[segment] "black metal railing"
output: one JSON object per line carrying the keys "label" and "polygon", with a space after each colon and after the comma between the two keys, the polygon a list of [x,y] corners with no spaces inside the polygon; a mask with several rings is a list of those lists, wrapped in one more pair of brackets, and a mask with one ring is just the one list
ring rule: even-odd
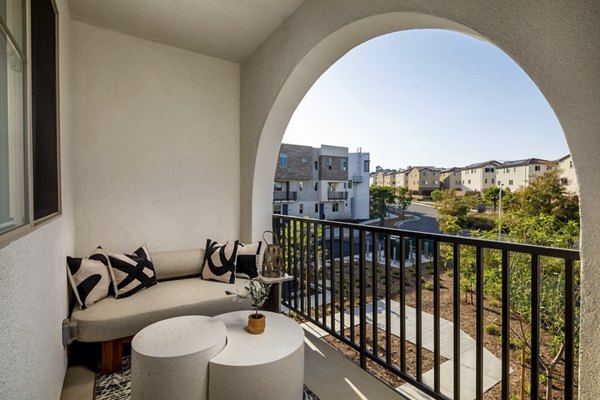
{"label": "black metal railing", "polygon": [[[521,352],[532,360],[540,359],[540,344],[551,324],[540,308],[541,296],[553,295],[561,300],[560,314],[565,323],[557,333],[564,340],[561,361],[564,399],[571,399],[575,394],[575,366],[579,301],[579,251],[370,226],[276,215],[273,219],[273,229],[280,236],[287,272],[295,278],[284,286],[282,304],[358,352],[360,366],[366,370],[368,361],[379,365],[436,399],[461,398],[461,313],[468,310],[461,296],[474,296],[475,346],[475,397],[482,400],[484,391],[484,315],[491,312],[491,300],[495,298],[500,328],[495,332],[501,339],[501,393],[503,399],[511,398],[511,378],[511,366],[527,370],[530,375],[527,386],[533,400],[541,394],[540,362],[529,361],[529,365],[516,365],[509,354],[522,346]],[[452,391],[441,389],[441,274],[445,275],[446,303],[452,305],[452,315],[445,318],[454,325],[445,334],[451,338],[453,348],[451,352],[453,377]],[[423,318],[427,310],[433,319],[432,352],[424,350]],[[424,380],[424,355],[433,356],[433,378]],[[408,311],[415,313],[415,338],[408,337],[406,320]],[[407,345],[414,346],[414,364],[408,365]],[[386,310],[378,322],[379,303]],[[397,311],[392,312],[392,301],[399,305]]]}
{"label": "black metal railing", "polygon": [[330,191],[332,192],[327,192],[328,200],[347,200],[348,198],[348,192],[344,191]]}
{"label": "black metal railing", "polygon": [[296,201],[297,199],[297,192],[295,191],[274,191],[273,194],[273,201]]}

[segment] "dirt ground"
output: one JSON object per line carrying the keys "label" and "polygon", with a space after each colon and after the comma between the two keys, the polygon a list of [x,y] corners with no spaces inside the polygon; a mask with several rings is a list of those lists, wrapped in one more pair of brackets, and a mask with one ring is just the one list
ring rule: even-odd
{"label": "dirt ground", "polygon": [[[517,333],[511,333],[510,367],[513,371],[510,376],[510,387],[511,399],[521,399],[520,395],[522,388],[525,392],[525,398],[529,398],[530,364],[528,348],[520,343]],[[501,355],[501,304],[497,299],[484,298],[484,346],[500,359]],[[453,284],[452,271],[440,273],[440,317],[453,322]],[[471,294],[461,294],[460,328],[475,339],[476,336],[476,307],[471,300]],[[422,273],[422,310],[433,314],[433,279],[424,267]],[[350,290],[354,290],[355,306],[359,305],[358,270],[356,265],[355,280],[351,285],[349,278],[349,265],[344,267],[344,309],[350,308],[349,296]],[[394,388],[400,385],[404,382],[390,371],[370,361],[367,369],[378,378]],[[560,361],[554,371],[552,399],[563,399],[564,362]],[[406,305],[415,306],[415,270],[407,267],[405,279]],[[326,340],[348,357],[358,363],[358,353],[333,337],[326,337]],[[390,297],[399,302],[400,288],[399,269],[392,269],[390,284]],[[551,337],[542,330],[541,335],[540,351],[544,360],[549,360],[551,355]],[[415,346],[406,342],[406,359],[407,371],[415,376]],[[376,298],[383,299],[385,292],[385,274],[379,267],[376,273]],[[373,269],[371,263],[367,261],[366,266],[367,283],[366,287],[367,303],[373,298]],[[395,336],[392,341],[392,360],[395,365],[399,365],[400,339]],[[423,349],[423,372],[433,368],[434,359],[432,353]],[[485,399],[502,400],[500,383],[484,394]],[[511,321],[511,331],[518,332],[524,331],[527,336],[530,328],[513,317]],[[378,340],[381,358],[385,358],[385,337],[385,331],[380,330]],[[336,306],[336,312],[340,311],[339,280],[335,285],[334,295]],[[546,398],[546,380],[544,375],[540,382],[540,398]],[[372,329],[367,329],[368,348],[372,348]],[[523,355],[526,360],[523,366],[520,360]],[[339,270],[336,262],[336,276],[339,277]],[[521,385],[521,376],[524,376],[524,386]],[[357,344],[359,339],[357,327],[356,338]],[[331,275],[326,267],[327,278]],[[540,373],[545,372],[540,366]],[[349,337],[349,329],[345,332]]]}

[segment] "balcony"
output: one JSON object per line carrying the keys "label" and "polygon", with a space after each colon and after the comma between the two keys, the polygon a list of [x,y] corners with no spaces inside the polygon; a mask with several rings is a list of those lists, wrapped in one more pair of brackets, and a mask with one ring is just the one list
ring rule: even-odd
{"label": "balcony", "polygon": [[[520,387],[536,394],[533,398],[545,398],[549,376],[554,395],[570,400],[576,396],[579,311],[579,251],[433,234],[301,218],[274,216],[273,227],[281,239],[287,271],[294,279],[283,288],[282,304],[326,336],[326,340],[353,358],[360,367],[371,373],[375,367],[397,378],[401,383],[395,389],[409,398],[420,398],[423,393],[435,399],[482,398],[488,390],[504,399],[517,395]],[[549,331],[558,332],[549,345]]]}
{"label": "balcony", "polygon": [[273,194],[273,201],[276,202],[293,202],[297,200],[297,192],[295,191],[274,191]]}
{"label": "balcony", "polygon": [[347,200],[348,198],[348,192],[344,191],[330,191],[332,192],[327,192],[327,198],[329,201],[336,200]]}

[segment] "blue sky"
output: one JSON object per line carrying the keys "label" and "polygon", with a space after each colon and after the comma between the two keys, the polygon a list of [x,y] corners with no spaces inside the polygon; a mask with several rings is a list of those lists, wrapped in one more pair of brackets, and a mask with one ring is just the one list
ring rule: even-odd
{"label": "blue sky", "polygon": [[397,168],[412,165],[433,165],[441,167],[463,166],[471,163],[493,159],[501,161],[535,157],[556,160],[569,152],[561,126],[547,101],[532,80],[511,58],[493,45],[459,33],[437,30],[412,30],[381,36],[354,48],[326,71],[311,88],[297,108],[287,128],[283,142],[317,147],[323,144],[345,146],[355,152],[357,147],[371,153],[372,167]]}

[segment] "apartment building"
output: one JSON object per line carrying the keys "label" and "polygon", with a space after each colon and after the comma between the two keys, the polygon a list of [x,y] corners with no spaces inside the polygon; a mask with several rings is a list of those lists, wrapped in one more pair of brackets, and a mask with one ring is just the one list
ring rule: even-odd
{"label": "apartment building", "polygon": [[453,168],[445,169],[440,172],[441,189],[448,190],[454,189],[457,190],[461,190],[462,180],[461,175],[462,177],[462,172],[460,168]]}
{"label": "apartment building", "polygon": [[352,220],[367,219],[369,215],[369,191],[368,184],[370,177],[369,171],[370,167],[369,154],[361,151],[354,153],[349,153],[347,147],[331,146],[323,145],[319,148],[289,144],[281,144],[273,188],[273,213],[333,220]]}
{"label": "apartment building", "polygon": [[497,185],[514,191],[521,187],[526,187],[532,180],[534,178],[556,168],[557,163],[552,161],[535,158],[530,158],[528,159],[505,162],[498,166],[497,171]]}
{"label": "apartment building", "polygon": [[468,192],[481,192],[490,187],[495,186],[496,182],[496,170],[500,163],[500,162],[493,160],[483,162],[469,165],[461,169],[461,191]]}
{"label": "apartment building", "polygon": [[424,166],[418,167],[416,166],[407,168],[407,187],[411,194],[429,195],[432,191],[440,188],[440,170],[432,166]]}
{"label": "apartment building", "polygon": [[396,172],[397,171],[393,170],[391,171],[383,174],[383,184],[384,186],[395,187],[396,185]]}
{"label": "apartment building", "polygon": [[571,155],[569,154],[557,160],[557,166],[559,173],[561,177],[561,181],[565,186],[566,191],[570,193],[578,193],[579,189],[578,183]]}
{"label": "apartment building", "polygon": [[404,169],[400,169],[396,172],[395,177],[395,183],[396,187],[407,187],[408,183],[408,179],[407,175],[408,171]]}

